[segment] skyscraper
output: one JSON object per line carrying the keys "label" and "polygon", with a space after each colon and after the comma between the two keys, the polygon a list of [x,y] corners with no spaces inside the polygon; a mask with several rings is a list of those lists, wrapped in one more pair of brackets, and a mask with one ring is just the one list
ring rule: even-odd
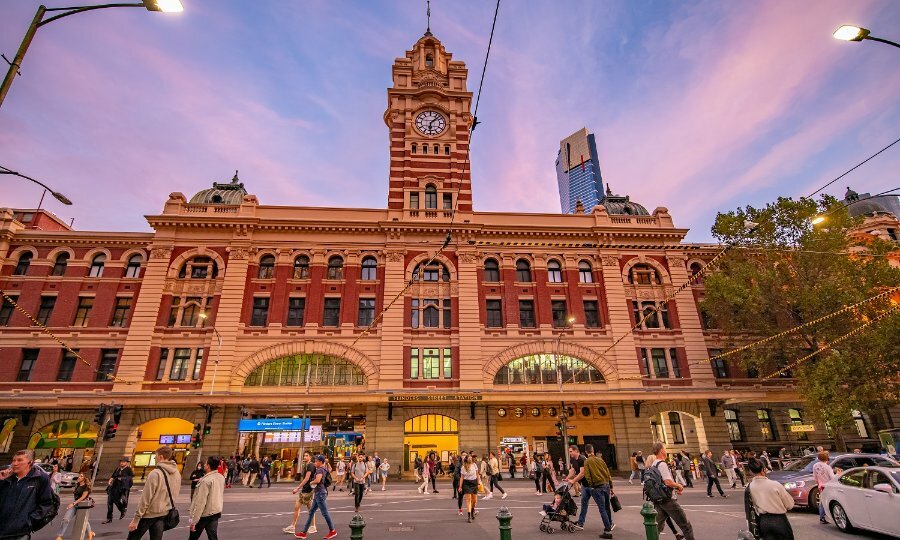
{"label": "skyscraper", "polygon": [[556,161],[556,167],[561,209],[562,213],[575,213],[577,200],[582,202],[585,212],[589,212],[603,197],[603,185],[596,148],[595,137],[585,127],[560,141],[560,148]]}

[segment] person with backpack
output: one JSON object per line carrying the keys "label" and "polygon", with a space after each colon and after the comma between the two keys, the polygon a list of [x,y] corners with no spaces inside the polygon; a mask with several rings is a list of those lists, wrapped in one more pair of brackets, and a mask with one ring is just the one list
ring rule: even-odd
{"label": "person with backpack", "polygon": [[362,452],[356,455],[357,461],[350,468],[350,475],[353,485],[353,490],[355,511],[358,513],[364,493],[366,489],[365,484],[370,472],[367,467],[365,461],[365,456]]}
{"label": "person with backpack", "polygon": [[34,450],[19,450],[14,454],[11,466],[0,472],[0,517],[0,538],[28,540],[33,532],[39,530],[51,522],[58,513],[60,499],[52,490],[49,476],[39,467],[34,464]]}
{"label": "person with backpack", "polygon": [[379,457],[377,452],[374,452],[373,458],[374,464],[374,472],[372,480],[377,484],[381,479],[381,458]]}
{"label": "person with backpack", "polygon": [[[307,450],[303,455],[303,466],[301,484],[291,491],[295,496],[299,490],[300,494],[295,504],[292,523],[282,529],[285,533],[294,534],[299,517],[301,507],[304,506],[311,511],[313,496],[313,491],[311,483],[315,476],[316,468],[313,462],[311,453]],[[313,533],[317,532],[314,518],[310,527],[307,531]]]}
{"label": "person with backpack", "polygon": [[674,481],[666,460],[668,455],[664,443],[657,442],[652,446],[650,466],[645,469],[643,490],[646,499],[653,503],[657,513],[656,522],[660,531],[668,517],[672,519],[682,531],[681,535],[676,534],[676,539],[694,540],[693,529],[683,509],[677,501],[675,493],[679,495],[683,493],[684,486]]}
{"label": "person with backpack", "polygon": [[642,451],[637,451],[635,458],[634,457],[639,472],[641,484],[643,485],[646,468],[646,464],[643,454],[642,456]]}
{"label": "person with backpack", "polygon": [[329,540],[335,538],[337,534],[328,510],[327,502],[328,490],[330,482],[330,473],[326,465],[327,461],[324,455],[318,455],[315,460],[316,471],[315,476],[311,483],[314,487],[313,503],[309,511],[307,521],[302,531],[295,534],[295,538],[306,539],[310,525],[314,518],[315,511],[319,510],[324,518],[330,531],[324,536],[324,540]]}
{"label": "person with backpack", "polygon": [[751,530],[757,529],[760,538],[767,540],[794,540],[793,532],[786,513],[794,506],[794,500],[781,483],[766,478],[764,462],[756,458],[751,458],[747,464],[750,471],[755,475],[745,490],[745,510]]}
{"label": "person with backpack", "polygon": [[571,447],[570,462],[573,467],[574,475],[571,479],[571,483],[580,482],[582,486],[581,499],[581,509],[575,526],[578,530],[583,530],[588,510],[588,506],[592,498],[597,505],[605,528],[599,538],[606,539],[613,538],[612,531],[615,527],[611,515],[610,500],[612,492],[612,477],[607,465],[603,459],[595,455],[593,445],[585,443],[585,452],[587,459],[581,456],[576,445]]}
{"label": "person with backpack", "polygon": [[712,486],[715,485],[721,497],[726,498],[727,497],[722,488],[718,478],[718,468],[713,459],[713,451],[707,450],[701,459],[701,469],[707,477],[707,497],[712,498]]}
{"label": "person with backpack", "polygon": [[415,478],[414,482],[418,484],[421,480],[424,463],[420,456],[416,455],[414,462],[414,470]]}
{"label": "person with backpack", "polygon": [[502,499],[506,499],[508,495],[501,485],[500,482],[501,477],[500,468],[500,463],[492,450],[488,456],[486,475],[488,479],[488,484],[489,490],[487,494],[484,498],[485,500],[493,498],[493,492],[495,487],[499,490],[502,495]]}
{"label": "person with backpack", "polygon": [[250,457],[246,457],[241,461],[240,470],[240,478],[241,484],[246,486],[249,484],[250,466]]}
{"label": "person with backpack", "polygon": [[148,474],[138,506],[134,516],[128,527],[128,540],[140,540],[149,530],[151,540],[162,540],[167,515],[174,506],[174,499],[178,496],[182,481],[182,476],[173,458],[174,452],[173,448],[169,446],[161,446],[156,451],[156,467]]}

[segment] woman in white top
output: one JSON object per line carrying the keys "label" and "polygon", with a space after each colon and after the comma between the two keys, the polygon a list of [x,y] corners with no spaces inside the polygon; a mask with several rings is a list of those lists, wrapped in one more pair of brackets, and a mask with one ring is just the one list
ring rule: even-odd
{"label": "woman in white top", "polygon": [[337,487],[340,491],[344,491],[342,486],[346,472],[346,465],[342,457],[338,457],[336,460],[336,464],[335,471],[336,478],[332,485],[333,492]]}
{"label": "woman in white top", "polygon": [[57,463],[52,466],[52,472],[50,476],[50,487],[53,492],[58,495],[60,491],[60,485],[62,481],[63,476]]}
{"label": "woman in white top", "polygon": [[766,478],[764,464],[759,460],[753,457],[747,464],[749,469],[755,476],[748,486],[750,502],[756,510],[760,536],[768,540],[794,540],[793,531],[787,516],[787,512],[794,507],[794,500],[781,483]]}
{"label": "woman in white top", "polygon": [[476,513],[476,508],[478,488],[481,483],[479,472],[479,467],[472,460],[471,456],[466,456],[461,469],[461,481],[458,490],[458,494],[464,498],[466,505],[468,514],[467,521],[471,523]]}
{"label": "woman in white top", "polygon": [[430,475],[433,473],[430,469],[430,465],[429,460],[423,460],[422,473],[423,484],[419,486],[418,491],[420,493],[429,494],[428,490],[428,486],[430,481]]}
{"label": "woman in white top", "polygon": [[382,479],[382,491],[385,491],[386,487],[386,483],[388,475],[390,469],[390,465],[386,457],[381,460],[380,470]]}

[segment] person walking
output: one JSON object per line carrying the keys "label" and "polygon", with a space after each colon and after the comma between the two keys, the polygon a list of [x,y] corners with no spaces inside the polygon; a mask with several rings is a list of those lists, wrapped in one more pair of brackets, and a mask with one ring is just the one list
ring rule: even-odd
{"label": "person walking", "polygon": [[712,498],[712,486],[715,485],[721,497],[726,498],[727,496],[722,489],[721,485],[718,478],[718,469],[713,459],[712,451],[707,450],[701,459],[701,469],[707,477],[707,497]]}
{"label": "person walking", "polygon": [[552,459],[549,453],[545,453],[543,457],[542,486],[542,493],[548,493],[547,487],[549,483],[550,490],[549,493],[555,491],[555,483],[553,477],[554,476]]}
{"label": "person walking", "polygon": [[633,484],[633,479],[639,479],[640,475],[637,460],[636,461],[637,452],[632,452],[630,459],[630,466],[631,472],[628,480],[629,484]]}
{"label": "person walking", "polygon": [[365,489],[365,483],[370,473],[364,461],[365,457],[361,452],[357,456],[357,461],[350,467],[350,474],[352,479],[353,485],[354,501],[355,511],[359,513],[359,510]]}
{"label": "person walking", "polygon": [[417,483],[421,482],[421,474],[424,463],[420,456],[416,455],[414,459],[414,482]]}
{"label": "person walking", "polygon": [[264,456],[259,464],[259,488],[262,489],[264,480],[267,484],[267,487],[271,488],[271,481],[270,477],[271,465],[271,460],[269,456]]}
{"label": "person walking", "polygon": [[[740,453],[736,450],[732,450],[731,453],[734,459],[734,469],[735,477],[740,480],[742,487],[746,486],[745,485],[745,479],[744,474],[742,468],[742,457]],[[765,464],[764,460],[763,462],[764,466]],[[736,487],[736,481],[735,484]]]}
{"label": "person walking", "polygon": [[500,464],[494,452],[490,451],[487,463],[487,473],[489,490],[487,494],[484,498],[485,500],[493,498],[493,492],[495,487],[499,490],[502,495],[502,499],[506,499],[508,495],[501,485],[500,482],[501,478],[500,468]]}
{"label": "person walking", "polygon": [[204,463],[198,462],[196,467],[191,473],[189,477],[191,490],[190,495],[192,501],[196,490],[197,485],[205,473],[204,468]]}
{"label": "person walking", "polygon": [[374,466],[373,482],[378,483],[381,479],[381,471],[380,467],[381,463],[381,458],[379,457],[377,452],[374,452],[373,458]]}
{"label": "person walking", "polygon": [[793,532],[786,513],[795,505],[793,499],[782,484],[767,478],[765,465],[761,460],[754,458],[748,462],[748,468],[754,476],[746,490],[745,507],[748,523],[752,520],[751,507],[755,510],[760,536],[766,540],[794,540]]}
{"label": "person walking", "polygon": [[530,465],[533,481],[534,479],[536,494],[538,496],[542,494],[541,482],[543,474],[543,461],[535,452],[530,459]]}
{"label": "person walking", "polygon": [[639,472],[641,484],[643,484],[646,467],[646,463],[641,451],[640,450],[636,452],[635,459],[636,464]]}
{"label": "person walking", "polygon": [[253,485],[260,473],[261,468],[260,463],[255,456],[251,456],[249,463],[249,480],[248,487],[253,489]]}
{"label": "person walking", "polygon": [[249,485],[250,463],[250,457],[245,457],[241,460],[240,469],[240,484],[247,486]]}
{"label": "person walking", "polygon": [[307,521],[302,531],[295,534],[295,538],[306,539],[309,531],[311,522],[313,521],[316,510],[320,511],[328,526],[329,531],[324,537],[325,540],[329,540],[338,536],[328,510],[327,501],[328,493],[326,483],[326,479],[328,475],[328,470],[326,464],[327,461],[325,455],[317,455],[315,461],[316,471],[315,476],[312,481],[313,489],[313,501],[312,506],[309,511]]}
{"label": "person walking", "polygon": [[[91,487],[89,481],[83,474],[79,474],[76,483],[73,494],[74,499],[73,502],[67,505],[66,509],[60,529],[55,540],[61,540],[66,536],[71,521],[75,516],[81,504],[87,509],[88,498],[91,494]],[[88,540],[92,539],[96,533],[92,531],[89,521],[85,519]]]}
{"label": "person walking", "polygon": [[218,469],[221,461],[219,457],[209,456],[203,466],[204,475],[199,481],[195,493],[192,497],[189,512],[190,533],[188,540],[199,540],[203,532],[206,532],[208,540],[218,540],[217,530],[223,507],[225,479]]}
{"label": "person walking", "polygon": [[384,491],[386,490],[386,484],[390,468],[390,465],[386,457],[382,459],[379,467],[382,484],[381,490]]}
{"label": "person walking", "polygon": [[600,537],[606,539],[612,538],[612,531],[615,527],[612,518],[610,501],[613,485],[611,474],[605,461],[594,453],[593,445],[585,443],[585,450],[586,458],[578,454],[577,446],[570,447],[570,460],[575,474],[572,478],[572,482],[578,482],[582,485],[581,502],[581,508],[578,520],[575,524],[576,528],[583,530],[590,500],[593,499],[597,506],[604,526],[604,530]]}
{"label": "person walking", "polygon": [[684,476],[681,461],[682,457],[678,454],[676,454],[672,462],[672,468],[674,472],[675,478],[675,482],[686,486],[686,480]]}
{"label": "person walking", "polygon": [[366,486],[365,490],[368,494],[371,490],[371,485],[377,470],[374,461],[371,456],[365,455],[365,463],[368,473],[366,480]]}
{"label": "person walking", "polygon": [[170,509],[174,507],[174,500],[178,495],[181,487],[182,477],[175,462],[172,458],[174,454],[172,447],[168,446],[161,446],[156,451],[156,467],[148,474],[138,507],[133,518],[128,527],[129,532],[127,540],[139,540],[149,531],[151,540],[162,540],[164,527],[164,520]]}
{"label": "person walking", "polygon": [[50,478],[35,462],[33,449],[15,451],[10,466],[0,472],[0,517],[0,538],[15,540],[27,540],[31,538],[31,533],[42,528],[51,521],[58,511],[59,500],[50,487]]}
{"label": "person walking", "polygon": [[[292,490],[292,494],[299,495],[295,505],[292,521],[290,525],[283,528],[283,532],[291,534],[296,533],[296,527],[299,517],[301,507],[305,506],[308,510],[312,507],[313,491],[311,483],[315,476],[316,468],[313,462],[311,453],[307,451],[303,455],[303,461],[300,484]],[[317,531],[314,519],[311,527],[307,532],[315,533]]]}
{"label": "person walking", "polygon": [[440,492],[436,489],[436,479],[438,475],[440,467],[440,462],[435,452],[431,452],[428,457],[426,461],[428,465],[429,471],[429,478],[431,485],[432,489],[432,493],[437,494]]}
{"label": "person walking", "polygon": [[731,488],[736,489],[735,459],[730,450],[725,450],[720,460],[721,468],[725,473]]}
{"label": "person walking", "polygon": [[645,476],[644,491],[647,498],[653,503],[657,513],[656,521],[658,529],[662,530],[662,526],[669,518],[676,523],[681,530],[682,534],[676,534],[676,539],[694,540],[693,528],[684,511],[677,501],[677,496],[683,493],[684,486],[675,482],[672,477],[671,472],[666,462],[667,452],[664,444],[660,442],[655,442],[651,451],[649,472],[645,468]]}
{"label": "person walking", "polygon": [[680,453],[680,464],[683,476],[687,483],[685,487],[693,488],[692,478],[693,476],[691,468],[692,462],[690,454],[682,450]]}
{"label": "person walking", "polygon": [[465,500],[467,512],[467,522],[471,523],[477,513],[476,509],[477,501],[478,487],[481,483],[478,465],[474,463],[471,456],[466,456],[461,468],[461,483],[458,489],[458,494],[460,498]]}
{"label": "person walking", "polygon": [[423,481],[421,486],[418,487],[418,493],[428,495],[428,485],[430,480],[431,468],[431,460],[428,456],[423,463],[422,476]]}
{"label": "person walking", "polygon": [[233,454],[227,462],[226,488],[230,488],[232,485],[236,476],[238,475],[239,467],[236,457]]}
{"label": "person walking", "polygon": [[274,459],[271,463],[271,475],[274,481],[274,482],[278,483],[282,473],[283,461],[280,459]]}
{"label": "person walking", "polygon": [[335,476],[336,476],[335,481],[332,487],[333,492],[336,488],[340,491],[344,491],[343,484],[345,479],[346,471],[346,464],[342,456],[337,458],[336,457]]}
{"label": "person walking", "polygon": [[113,506],[117,507],[120,512],[120,519],[124,518],[126,513],[129,493],[133,482],[134,473],[129,464],[130,460],[124,456],[119,462],[119,466],[114,470],[109,479],[106,491],[108,495],[107,500],[107,509],[106,520],[101,523],[106,524],[111,522],[113,518]]}
{"label": "person walking", "polygon": [[57,496],[60,490],[60,485],[62,481],[63,476],[60,471],[60,467],[58,463],[53,465],[52,464],[51,472],[49,476],[50,481],[51,489]]}
{"label": "person walking", "polygon": [[517,467],[516,466],[516,461],[514,455],[511,453],[507,454],[507,458],[509,462],[508,468],[510,476],[510,479],[515,479],[516,471]]}
{"label": "person walking", "polygon": [[813,477],[817,484],[819,492],[818,500],[819,498],[818,508],[820,523],[827,524],[826,514],[826,510],[821,498],[826,483],[833,479],[835,475],[834,471],[828,462],[829,458],[829,453],[824,451],[817,454],[818,461],[814,464],[812,469]]}

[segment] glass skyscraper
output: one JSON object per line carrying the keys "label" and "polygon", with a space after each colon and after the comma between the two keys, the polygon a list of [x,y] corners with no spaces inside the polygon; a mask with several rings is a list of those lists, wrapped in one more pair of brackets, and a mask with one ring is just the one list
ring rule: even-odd
{"label": "glass skyscraper", "polygon": [[556,161],[556,168],[561,208],[562,213],[575,213],[578,200],[583,204],[585,212],[589,212],[602,200],[604,191],[597,153],[595,138],[585,127],[559,142],[560,147]]}

